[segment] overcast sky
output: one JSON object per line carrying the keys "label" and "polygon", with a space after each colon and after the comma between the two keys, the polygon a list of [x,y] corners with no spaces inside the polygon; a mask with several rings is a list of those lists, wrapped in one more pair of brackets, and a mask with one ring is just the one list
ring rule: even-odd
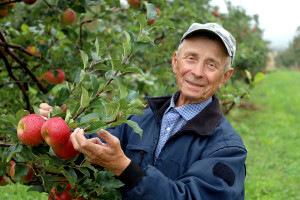
{"label": "overcast sky", "polygon": [[[244,8],[249,16],[250,15],[259,14],[259,23],[260,27],[264,30],[263,38],[267,40],[271,41],[271,47],[277,48],[284,48],[288,47],[289,42],[291,42],[296,32],[297,27],[300,26],[300,0],[230,0],[233,5],[238,5]],[[220,8],[220,12],[226,12],[226,6],[223,0],[211,0],[212,5],[218,5]]]}

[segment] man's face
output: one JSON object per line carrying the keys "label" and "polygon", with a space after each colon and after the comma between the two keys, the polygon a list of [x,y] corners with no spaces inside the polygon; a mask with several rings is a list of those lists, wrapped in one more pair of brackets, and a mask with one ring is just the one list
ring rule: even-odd
{"label": "man's face", "polygon": [[195,36],[184,40],[179,51],[174,53],[172,63],[173,71],[176,75],[176,80],[180,91],[181,91],[179,99],[176,106],[181,106],[190,103],[200,103],[210,98],[218,88],[225,84],[230,77],[234,69],[231,69],[225,73],[225,69],[228,63],[228,55],[225,47],[220,40],[214,40],[203,37]]}

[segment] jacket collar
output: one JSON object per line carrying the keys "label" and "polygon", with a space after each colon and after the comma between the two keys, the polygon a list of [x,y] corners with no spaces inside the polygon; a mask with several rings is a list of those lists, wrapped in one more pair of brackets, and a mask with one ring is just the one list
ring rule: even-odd
{"label": "jacket collar", "polygon": [[[204,136],[210,136],[222,118],[223,114],[220,108],[219,101],[216,95],[213,95],[212,100],[212,102],[198,114],[193,118],[186,123],[180,130],[180,132],[194,132],[199,135]],[[163,114],[170,104],[171,98],[171,96],[160,96],[162,97],[147,98],[150,107],[155,114],[157,121],[158,119],[159,125],[160,125]]]}

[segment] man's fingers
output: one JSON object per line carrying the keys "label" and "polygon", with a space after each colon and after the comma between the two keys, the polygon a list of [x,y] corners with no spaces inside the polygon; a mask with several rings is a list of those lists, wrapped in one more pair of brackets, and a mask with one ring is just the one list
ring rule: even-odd
{"label": "man's fingers", "polygon": [[105,146],[107,145],[103,143],[98,137],[94,137],[94,138],[89,139],[89,141],[95,144],[102,145],[100,146]]}
{"label": "man's fingers", "polygon": [[41,103],[39,108],[40,114],[45,120],[47,119],[49,115],[49,111],[53,110],[52,109],[52,108],[49,104],[45,103]]}
{"label": "man's fingers", "polygon": [[118,139],[107,131],[103,129],[101,129],[101,130],[97,132],[97,135],[101,138],[106,142],[106,145],[108,145],[112,147],[116,145],[118,145],[119,141]]}
{"label": "man's fingers", "polygon": [[[95,143],[97,143],[96,139],[90,140],[92,139],[86,139],[84,135],[84,130],[79,128],[76,128],[72,134],[71,134],[70,138],[74,147],[75,150],[79,151],[84,154],[88,156],[95,153],[95,152],[99,146],[100,145]],[[99,139],[98,143],[100,143],[101,142],[99,138],[97,139]]]}
{"label": "man's fingers", "polygon": [[52,109],[52,106],[48,105],[50,104],[45,103],[41,103],[39,107],[41,108],[39,109],[48,110]]}

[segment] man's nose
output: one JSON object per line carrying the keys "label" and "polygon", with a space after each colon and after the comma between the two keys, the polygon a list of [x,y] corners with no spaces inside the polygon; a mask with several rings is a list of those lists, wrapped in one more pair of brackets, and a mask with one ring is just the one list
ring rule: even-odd
{"label": "man's nose", "polygon": [[192,74],[196,77],[202,77],[204,73],[204,71],[205,69],[203,64],[199,63],[196,64],[196,66],[195,64],[191,70]]}

